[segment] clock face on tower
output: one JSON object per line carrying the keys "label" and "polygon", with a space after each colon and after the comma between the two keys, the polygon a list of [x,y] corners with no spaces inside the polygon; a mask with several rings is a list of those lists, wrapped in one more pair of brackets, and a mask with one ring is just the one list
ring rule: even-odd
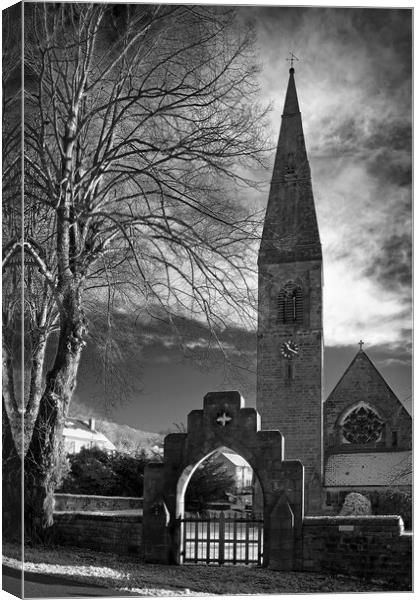
{"label": "clock face on tower", "polygon": [[287,340],[289,341],[284,342],[281,347],[281,352],[282,356],[288,359],[291,359],[297,357],[299,353],[299,349],[297,344],[291,340]]}

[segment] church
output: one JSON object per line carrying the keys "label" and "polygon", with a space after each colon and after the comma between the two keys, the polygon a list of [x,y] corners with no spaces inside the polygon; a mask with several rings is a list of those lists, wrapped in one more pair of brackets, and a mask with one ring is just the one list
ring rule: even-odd
{"label": "church", "polygon": [[310,168],[307,155],[293,67],[291,66],[258,260],[258,274],[257,409],[261,416],[262,429],[279,429],[285,438],[285,460],[300,459],[305,468],[305,509],[307,514],[334,514],[348,492],[356,491],[371,497],[390,488],[409,491],[411,487],[412,419],[365,352],[362,340],[350,365],[326,400],[323,395],[323,283],[322,250],[313,194]]}

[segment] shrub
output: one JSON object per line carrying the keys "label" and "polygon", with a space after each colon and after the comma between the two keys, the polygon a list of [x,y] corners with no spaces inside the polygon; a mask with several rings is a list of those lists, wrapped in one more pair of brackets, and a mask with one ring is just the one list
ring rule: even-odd
{"label": "shrub", "polygon": [[143,451],[133,455],[118,452],[111,454],[97,448],[83,449],[78,453],[69,456],[70,472],[65,478],[59,491],[66,493],[119,496],[143,496],[143,475],[145,465],[151,461],[155,462],[158,458],[149,456]]}
{"label": "shrub", "polygon": [[342,516],[355,515],[371,515],[371,503],[369,499],[365,496],[359,493],[351,492],[346,496],[341,510],[339,514]]}
{"label": "shrub", "polygon": [[379,515],[390,515],[388,514],[399,515],[402,517],[406,529],[411,530],[412,526],[412,493],[409,491],[404,491],[390,488],[377,494],[373,501],[373,513]]}
{"label": "shrub", "polygon": [[228,473],[225,467],[217,462],[216,457],[211,457],[200,465],[194,473],[186,489],[185,500],[187,510],[196,510],[200,511],[205,509],[207,502],[211,502],[219,500],[226,500],[225,492],[234,492],[235,486],[235,480],[233,476]]}

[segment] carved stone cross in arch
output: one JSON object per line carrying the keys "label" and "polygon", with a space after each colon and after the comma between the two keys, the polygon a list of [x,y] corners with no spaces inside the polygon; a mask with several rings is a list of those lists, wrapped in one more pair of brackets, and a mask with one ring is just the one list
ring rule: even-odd
{"label": "carved stone cross in arch", "polygon": [[231,417],[224,412],[224,413],[217,418],[216,421],[218,423],[224,427],[225,427],[228,422],[232,420],[232,417]]}

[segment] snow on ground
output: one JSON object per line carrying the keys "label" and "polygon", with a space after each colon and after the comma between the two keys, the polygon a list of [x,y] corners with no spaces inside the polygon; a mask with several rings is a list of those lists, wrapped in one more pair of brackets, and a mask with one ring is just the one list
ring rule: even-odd
{"label": "snow on ground", "polygon": [[[179,566],[147,564],[138,559],[118,556],[93,550],[57,546],[49,548],[26,546],[25,551],[25,570],[29,572],[62,575],[79,582],[96,584],[133,592],[140,596],[186,596],[207,595],[308,593],[376,592],[389,590],[384,584],[367,582],[346,577],[315,573],[289,572],[272,571],[261,567],[185,565]],[[16,544],[4,543],[3,548],[3,564],[20,569],[20,547]]]}

